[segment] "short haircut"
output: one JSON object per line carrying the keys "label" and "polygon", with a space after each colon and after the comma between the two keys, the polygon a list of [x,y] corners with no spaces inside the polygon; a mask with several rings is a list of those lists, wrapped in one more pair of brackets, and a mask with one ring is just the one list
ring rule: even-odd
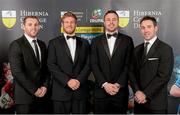
{"label": "short haircut", "polygon": [[108,10],[105,14],[104,16],[104,20],[107,14],[113,13],[118,17],[119,17],[116,11],[112,10]]}
{"label": "short haircut", "polygon": [[148,16],[144,16],[140,21],[140,25],[143,21],[147,20],[151,20],[153,22],[154,26],[157,26],[157,22],[155,18],[156,17]]}
{"label": "short haircut", "polygon": [[63,21],[66,17],[70,17],[74,18],[77,23],[77,19],[76,15],[71,12],[67,11],[69,12],[67,12],[63,15],[61,19],[62,21],[63,23]]}
{"label": "short haircut", "polygon": [[27,19],[30,18],[35,19],[39,22],[37,23],[40,23],[39,18],[36,16],[26,16],[23,20],[23,24],[25,25]]}

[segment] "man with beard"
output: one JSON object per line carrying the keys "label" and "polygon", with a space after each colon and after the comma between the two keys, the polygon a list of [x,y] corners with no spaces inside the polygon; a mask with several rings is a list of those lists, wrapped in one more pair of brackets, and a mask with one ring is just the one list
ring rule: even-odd
{"label": "man with beard", "polygon": [[45,109],[43,107],[44,105],[44,101],[42,97],[44,97],[47,91],[47,89],[49,81],[49,75],[47,65],[47,49],[45,43],[37,38],[38,33],[40,28],[39,19],[35,16],[28,16],[24,18],[23,25],[24,35],[20,38],[16,40],[15,40],[10,44],[9,53],[9,59],[13,77],[14,77],[15,93],[14,92],[16,108],[16,113],[20,114],[39,113],[44,113]]}
{"label": "man with beard", "polygon": [[91,57],[91,63],[92,69],[95,79],[95,113],[101,113],[111,114],[115,113],[117,114],[121,113],[122,114],[126,114],[128,103],[128,77],[127,75],[129,63],[131,55],[133,48],[133,43],[132,38],[126,35],[122,34],[118,31],[119,19],[118,15],[115,11],[111,10],[110,10],[105,13],[104,18],[105,33],[97,37],[92,40]]}
{"label": "man with beard", "polygon": [[70,12],[66,12],[61,19],[61,24],[63,28],[64,32],[62,35],[49,41],[48,54],[48,67],[52,74],[52,97],[54,108],[54,113],[59,114],[80,113],[78,114],[86,113],[86,103],[88,95],[88,92],[87,79],[90,73],[89,62],[89,45],[87,41],[79,37],[75,36],[75,31],[77,24],[77,20],[76,16],[72,13]]}

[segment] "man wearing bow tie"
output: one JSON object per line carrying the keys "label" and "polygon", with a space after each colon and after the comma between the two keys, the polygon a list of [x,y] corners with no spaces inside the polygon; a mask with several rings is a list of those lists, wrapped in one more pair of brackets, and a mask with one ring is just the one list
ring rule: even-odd
{"label": "man wearing bow tie", "polygon": [[108,114],[117,113],[115,114],[122,113],[126,114],[128,103],[128,77],[127,75],[130,58],[133,48],[133,42],[132,38],[126,35],[119,33],[118,28],[119,23],[119,19],[118,15],[115,11],[111,10],[110,10],[105,13],[104,18],[105,33],[97,37],[92,40],[91,55],[91,63],[92,69],[95,79],[95,113],[100,113],[100,114],[104,113]]}
{"label": "man wearing bow tie", "polygon": [[61,24],[63,28],[64,32],[63,34],[58,37],[51,40],[50,39],[48,50],[48,67],[52,74],[53,83],[52,88],[52,98],[54,106],[54,113],[58,114],[59,113],[64,114],[77,113],[79,114],[86,113],[86,103],[88,95],[88,92],[87,79],[90,73],[89,62],[89,44],[86,40],[79,37],[75,36],[75,31],[77,24],[77,20],[76,16],[72,13],[70,12],[66,12],[61,19]]}
{"label": "man wearing bow tie", "polygon": [[163,114],[167,113],[167,85],[172,73],[174,61],[173,50],[169,45],[160,40],[157,36],[158,27],[157,22],[155,18],[150,16],[146,16],[141,19],[140,24],[140,30],[144,40],[144,43],[141,44],[137,46],[134,50],[134,54],[132,58],[132,62],[129,74],[130,75],[131,85],[135,94],[135,104],[134,113],[141,114]]}

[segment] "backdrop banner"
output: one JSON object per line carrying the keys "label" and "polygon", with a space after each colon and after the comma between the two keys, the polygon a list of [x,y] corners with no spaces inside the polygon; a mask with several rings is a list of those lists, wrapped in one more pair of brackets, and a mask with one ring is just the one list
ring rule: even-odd
{"label": "backdrop banner", "polygon": [[[76,15],[78,19],[78,26],[76,30],[77,35],[82,37],[90,41],[96,36],[104,32],[103,21],[103,16],[106,11],[110,9],[116,10],[119,16],[119,28],[120,32],[127,34],[132,37],[134,42],[135,46],[144,41],[140,34],[139,27],[139,21],[143,16],[148,15],[156,17],[159,26],[158,37],[173,47],[175,62],[174,70],[170,81],[168,87],[168,91],[172,85],[180,75],[180,31],[179,33],[180,27],[180,10],[179,3],[180,5],[180,0],[73,0],[12,0],[0,0],[0,59],[1,69],[0,71],[2,75],[2,65],[4,62],[8,62],[8,48],[10,43],[14,40],[20,37],[23,33],[21,27],[24,16],[32,15],[39,16],[41,24],[41,29],[38,38],[46,42],[48,46],[48,41],[62,33],[63,31],[60,24],[61,20],[61,17],[65,12],[70,11]],[[180,100],[169,95],[169,104],[168,113],[176,113],[177,111]]]}

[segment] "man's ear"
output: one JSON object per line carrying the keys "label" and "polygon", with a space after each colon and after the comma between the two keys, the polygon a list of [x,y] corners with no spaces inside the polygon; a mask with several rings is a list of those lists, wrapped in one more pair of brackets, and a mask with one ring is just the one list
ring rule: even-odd
{"label": "man's ear", "polygon": [[155,26],[155,30],[157,33],[158,29],[158,26]]}
{"label": "man's ear", "polygon": [[21,29],[24,30],[24,24],[21,24]]}

